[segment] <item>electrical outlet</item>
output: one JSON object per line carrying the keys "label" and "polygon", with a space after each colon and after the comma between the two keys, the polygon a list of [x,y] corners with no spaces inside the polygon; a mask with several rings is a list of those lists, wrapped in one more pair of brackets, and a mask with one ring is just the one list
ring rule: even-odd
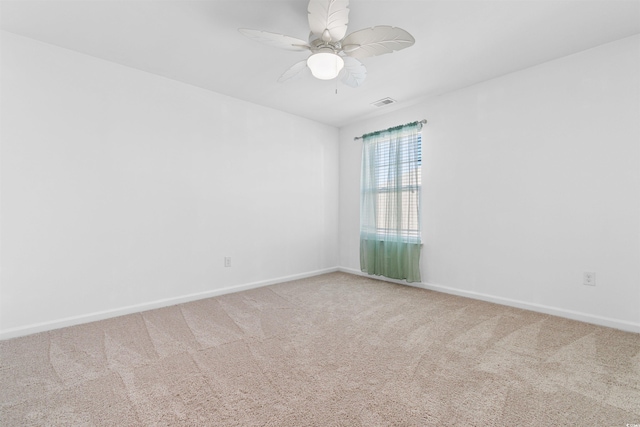
{"label": "electrical outlet", "polygon": [[597,273],[593,272],[584,272],[583,275],[583,284],[589,286],[594,286],[596,285],[595,281],[596,279],[595,274]]}
{"label": "electrical outlet", "polygon": [[231,257],[225,257],[224,260],[224,266],[227,267],[231,267]]}

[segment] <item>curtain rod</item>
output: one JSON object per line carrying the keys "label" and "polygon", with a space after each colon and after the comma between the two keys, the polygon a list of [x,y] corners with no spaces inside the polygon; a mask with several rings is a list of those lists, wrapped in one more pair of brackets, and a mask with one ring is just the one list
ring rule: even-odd
{"label": "curtain rod", "polygon": [[[422,120],[415,123],[427,124],[427,120],[425,119]],[[358,137],[354,137],[354,141],[359,139],[363,139],[366,134],[363,135]],[[389,131],[398,127],[393,127],[385,130],[379,131],[377,132],[382,132]],[[411,124],[410,122],[409,124]],[[404,124],[403,126],[405,126]]]}

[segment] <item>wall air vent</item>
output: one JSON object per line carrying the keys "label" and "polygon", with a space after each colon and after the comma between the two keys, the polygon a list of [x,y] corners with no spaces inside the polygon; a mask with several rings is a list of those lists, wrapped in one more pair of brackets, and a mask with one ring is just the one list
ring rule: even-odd
{"label": "wall air vent", "polygon": [[389,97],[378,100],[370,104],[376,107],[380,107],[391,104],[396,103],[397,101],[391,98],[387,98]]}

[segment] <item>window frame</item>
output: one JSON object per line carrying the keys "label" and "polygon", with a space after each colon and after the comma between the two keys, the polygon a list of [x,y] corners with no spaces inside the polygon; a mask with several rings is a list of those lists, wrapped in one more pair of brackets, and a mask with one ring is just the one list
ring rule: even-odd
{"label": "window frame", "polygon": [[[376,153],[374,157],[375,179],[376,186],[370,186],[366,188],[361,188],[362,193],[368,192],[376,194],[377,198],[383,195],[395,195],[405,193],[417,194],[414,200],[416,208],[412,218],[407,218],[408,224],[401,229],[399,233],[395,233],[395,229],[385,228],[384,224],[389,224],[390,218],[385,217],[386,213],[378,210],[376,205],[375,220],[375,227],[360,225],[360,232],[366,234],[369,239],[373,238],[377,240],[398,240],[413,243],[421,243],[421,214],[422,172],[422,134],[419,132],[414,135],[406,135],[399,137],[406,139],[415,138],[415,141],[402,141],[412,143],[406,150],[417,150],[417,184],[411,183],[404,184],[397,188],[392,184],[395,177],[390,178],[388,172],[391,167],[397,163],[390,160],[389,149],[376,147]],[[379,145],[386,144],[391,146],[391,139],[375,142]],[[401,153],[406,159],[401,164],[410,163],[408,153]],[[401,196],[403,207],[405,200],[409,200],[410,196]],[[378,156],[381,152],[385,156]],[[387,178],[383,176],[387,171]],[[403,217],[400,221],[405,222]]]}

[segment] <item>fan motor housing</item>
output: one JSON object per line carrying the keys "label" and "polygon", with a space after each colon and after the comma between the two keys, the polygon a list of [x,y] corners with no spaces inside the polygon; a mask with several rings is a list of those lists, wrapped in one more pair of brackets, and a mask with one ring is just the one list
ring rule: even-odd
{"label": "fan motor housing", "polygon": [[326,42],[321,39],[315,38],[316,39],[310,39],[314,36],[312,33],[310,37],[309,44],[314,52],[322,48],[331,48],[335,53],[339,52],[342,48],[341,41],[331,42]]}

